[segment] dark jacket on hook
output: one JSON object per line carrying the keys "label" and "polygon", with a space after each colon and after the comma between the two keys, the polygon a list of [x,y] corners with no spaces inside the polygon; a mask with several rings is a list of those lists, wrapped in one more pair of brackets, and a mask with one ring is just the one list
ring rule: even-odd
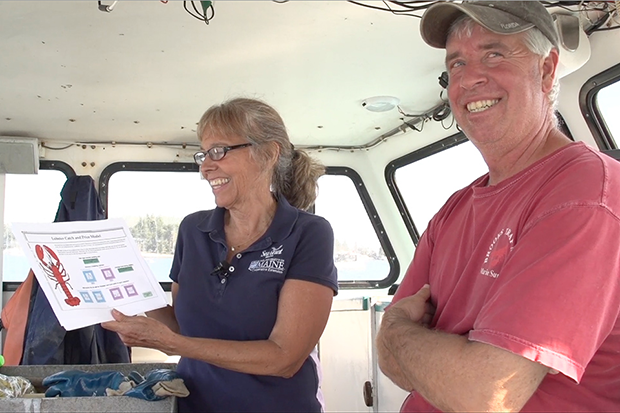
{"label": "dark jacket on hook", "polygon": [[[18,344],[10,347],[24,349],[19,364],[26,365],[48,365],[126,363],[130,362],[130,349],[124,345],[116,333],[104,329],[99,325],[90,326],[67,332],[59,323],[45,295],[31,271],[28,276],[32,285],[30,290],[17,291],[14,295],[30,293],[29,308],[13,310],[12,313],[28,313],[22,348]],[[95,188],[93,179],[89,176],[71,176],[61,190],[61,200],[54,222],[96,220],[105,219],[101,203]],[[19,360],[19,354],[5,354],[8,360]],[[7,328],[7,341],[10,331],[10,324],[4,323]],[[7,307],[14,298],[17,302],[18,297],[12,297],[7,304]],[[18,330],[18,337],[12,337],[11,340],[20,339]]]}

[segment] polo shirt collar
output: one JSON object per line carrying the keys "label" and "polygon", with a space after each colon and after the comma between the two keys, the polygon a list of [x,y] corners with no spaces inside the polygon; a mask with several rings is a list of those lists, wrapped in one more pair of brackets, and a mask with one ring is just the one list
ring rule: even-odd
{"label": "polo shirt collar", "polygon": [[[299,216],[300,210],[290,205],[288,201],[282,196],[278,196],[277,201],[277,206],[273,221],[265,234],[251,249],[263,249],[268,247],[273,243],[279,242],[287,237],[292,231],[293,227]],[[213,212],[196,226],[199,230],[210,234],[210,237],[215,241],[219,241],[225,243],[224,228],[224,219],[226,208],[216,207]]]}

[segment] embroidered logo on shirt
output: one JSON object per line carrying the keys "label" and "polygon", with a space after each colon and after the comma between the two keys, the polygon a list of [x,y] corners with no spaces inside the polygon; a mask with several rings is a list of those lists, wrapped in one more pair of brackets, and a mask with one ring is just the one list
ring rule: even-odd
{"label": "embroidered logo on shirt", "polygon": [[284,273],[284,266],[285,260],[280,258],[274,258],[274,256],[282,254],[283,250],[283,246],[276,247],[272,247],[271,249],[263,251],[261,254],[261,259],[253,261],[249,264],[248,270],[253,272],[260,271],[265,271],[274,272],[280,274]]}
{"label": "embroidered logo on shirt", "polygon": [[266,250],[261,253],[261,257],[264,258],[271,258],[276,255],[281,255],[283,251],[283,245],[282,245],[278,247],[273,247],[269,250]]}
{"label": "embroidered logo on shirt", "polygon": [[508,254],[514,247],[514,234],[510,228],[503,228],[496,236],[490,246],[485,257],[483,264],[480,270],[480,274],[493,278],[498,278],[500,274],[499,272]]}

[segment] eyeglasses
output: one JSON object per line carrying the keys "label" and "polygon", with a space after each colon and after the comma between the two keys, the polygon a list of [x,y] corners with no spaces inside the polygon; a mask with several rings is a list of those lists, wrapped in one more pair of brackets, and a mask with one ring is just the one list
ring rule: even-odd
{"label": "eyeglasses", "polygon": [[216,146],[209,149],[210,150],[196,152],[194,155],[194,159],[197,165],[201,165],[205,160],[207,156],[214,161],[218,161],[224,158],[227,152],[236,149],[247,147],[252,145],[252,143],[247,143],[243,144],[229,146]]}

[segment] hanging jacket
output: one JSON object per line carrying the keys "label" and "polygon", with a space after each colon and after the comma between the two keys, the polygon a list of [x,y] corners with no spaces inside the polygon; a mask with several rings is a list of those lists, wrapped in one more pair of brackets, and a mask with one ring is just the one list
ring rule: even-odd
{"label": "hanging jacket", "polygon": [[35,277],[31,269],[26,278],[15,291],[3,308],[0,319],[2,326],[6,331],[3,350],[4,361],[4,365],[13,366],[19,365],[23,354],[24,340],[28,318],[28,313],[33,281]]}
{"label": "hanging jacket", "polygon": [[[116,363],[131,363],[130,349],[124,345],[116,333],[103,329],[99,324],[70,331],[66,331],[59,323],[42,289],[31,271],[27,279],[7,303],[2,312],[2,321],[7,331],[4,354],[5,364],[40,365],[91,364]],[[105,219],[101,203],[95,188],[93,179],[89,176],[73,176],[68,178],[61,191],[61,200],[54,222],[97,220]],[[27,301],[28,307],[23,307]]]}

